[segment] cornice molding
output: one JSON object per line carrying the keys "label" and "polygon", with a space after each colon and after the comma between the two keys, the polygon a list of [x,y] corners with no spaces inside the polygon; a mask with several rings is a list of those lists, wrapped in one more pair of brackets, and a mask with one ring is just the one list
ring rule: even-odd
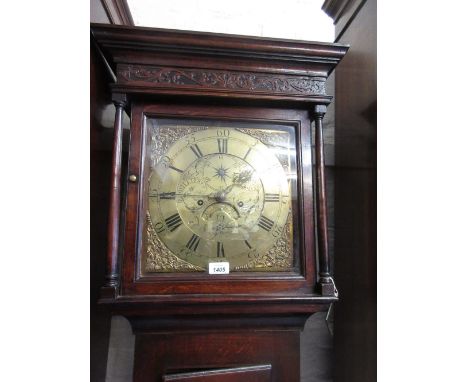
{"label": "cornice molding", "polygon": [[134,26],[135,24],[128,5],[127,0],[100,0],[112,24],[121,25]]}
{"label": "cornice molding", "polygon": [[96,42],[116,76],[117,80],[112,86],[113,91],[131,94],[147,94],[222,97],[253,99],[266,99],[274,101],[317,102],[328,104],[331,97],[326,95],[325,80],[350,47],[342,44],[314,42],[199,32],[122,26],[103,24],[91,24],[91,32]]}
{"label": "cornice molding", "polygon": [[352,0],[327,0],[323,3],[322,8],[322,10],[329,16],[333,19],[334,23],[335,24],[336,24],[343,13],[344,10],[347,6]]}
{"label": "cornice molding", "polygon": [[303,63],[305,62],[316,63],[333,66],[337,65],[349,48],[347,45],[305,41],[256,37],[225,34],[140,27],[130,27],[102,24],[92,24],[91,29],[93,35],[100,46],[109,51],[130,51],[142,53],[174,53],[208,55],[212,57],[219,56],[229,57],[231,60],[243,58],[251,59],[255,58]]}

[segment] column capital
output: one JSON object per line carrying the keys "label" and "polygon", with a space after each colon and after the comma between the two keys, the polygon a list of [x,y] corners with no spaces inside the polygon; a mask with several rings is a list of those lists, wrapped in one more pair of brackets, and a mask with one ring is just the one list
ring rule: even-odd
{"label": "column capital", "polygon": [[314,105],[313,110],[314,117],[315,116],[323,117],[327,110],[327,106],[326,105],[322,105],[318,104],[320,105]]}
{"label": "column capital", "polygon": [[128,104],[126,103],[128,102],[126,94],[122,93],[112,93],[112,101],[117,108],[119,106],[123,108]]}

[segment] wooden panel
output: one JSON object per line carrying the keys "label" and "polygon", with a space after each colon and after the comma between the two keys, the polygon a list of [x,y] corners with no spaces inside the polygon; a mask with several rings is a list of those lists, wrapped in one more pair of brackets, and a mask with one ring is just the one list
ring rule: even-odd
{"label": "wooden panel", "polygon": [[177,374],[167,375],[162,378],[164,382],[174,381],[179,382],[271,382],[271,365],[262,365],[260,366],[255,366],[224,369]]}
{"label": "wooden panel", "polygon": [[336,201],[335,279],[340,288],[340,302],[335,305],[334,328],[335,368],[335,382],[371,382],[376,381],[376,357],[377,353],[376,328],[376,186],[376,170],[364,169],[336,169]]}
{"label": "wooden panel", "polygon": [[352,45],[348,55],[346,55],[335,74],[336,82],[336,113],[335,162],[336,166],[361,168],[366,167],[376,168],[376,149],[377,125],[376,121],[377,107],[377,85],[376,72],[377,68],[376,53],[376,12],[375,1],[369,1],[362,9],[347,31],[342,35],[342,40]]}
{"label": "wooden panel", "polygon": [[347,3],[343,10],[342,14],[341,14],[339,19],[335,21],[336,31],[336,41],[340,41],[342,35],[353,22],[355,18],[360,11],[360,10],[364,5],[367,0],[347,0],[346,3]]}
{"label": "wooden panel", "polygon": [[105,378],[110,327],[110,313],[98,309],[96,303],[99,296],[99,290],[103,282],[105,271],[105,253],[107,244],[106,235],[106,228],[109,199],[109,176],[111,160],[111,140],[103,138],[104,127],[100,124],[100,116],[109,102],[109,96],[103,79],[106,78],[105,70],[94,47],[91,44],[90,89],[90,139],[91,143],[90,156],[90,280],[90,356],[90,368],[91,380],[95,382],[102,382]]}
{"label": "wooden panel", "polygon": [[376,114],[377,110],[376,73],[376,0],[367,0],[341,34],[340,41],[351,45],[350,50],[335,72],[335,98],[336,118],[335,145],[336,157],[335,180],[335,280],[340,291],[340,302],[336,304],[334,325],[335,369],[334,382],[372,382],[376,380],[376,200],[376,137],[377,131]]}
{"label": "wooden panel", "polygon": [[366,1],[367,0],[326,0],[322,6],[322,10],[333,19],[335,26],[335,35],[336,37],[335,41],[340,41],[341,35],[345,31]]}
{"label": "wooden panel", "polygon": [[[162,381],[163,376],[198,371],[205,371],[209,369],[236,368],[254,365],[271,365],[271,382],[300,382],[299,357],[300,334],[299,330],[289,331],[251,331],[245,329],[241,331],[225,331],[198,333],[188,333],[136,334],[134,374],[134,382],[157,382]],[[207,380],[225,381],[224,379],[206,379]],[[226,379],[226,381],[240,381],[236,379]],[[264,379],[252,379],[256,381],[264,381]],[[265,376],[260,373],[261,378]],[[243,377],[242,382],[246,381]],[[192,381],[200,381],[196,379]]]}
{"label": "wooden panel", "polygon": [[301,97],[318,96],[325,96],[325,78],[317,76],[312,77],[306,76],[259,73],[248,73],[232,70],[217,70],[202,68],[177,68],[161,65],[156,66],[150,65],[119,64],[117,68],[117,78],[118,84],[126,89],[138,89],[138,87],[150,88],[154,92],[166,89],[178,89],[188,92],[195,92],[230,93],[268,95],[277,95]]}

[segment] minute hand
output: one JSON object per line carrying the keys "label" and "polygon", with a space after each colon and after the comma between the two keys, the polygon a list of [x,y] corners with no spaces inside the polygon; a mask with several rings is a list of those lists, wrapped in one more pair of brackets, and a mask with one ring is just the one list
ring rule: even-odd
{"label": "minute hand", "polygon": [[177,196],[181,196],[186,197],[184,196],[193,197],[201,197],[208,198],[212,197],[208,194],[208,195],[197,194],[177,193],[173,192],[175,193],[158,193],[150,194],[147,196],[152,197],[161,197],[170,199],[175,197]]}

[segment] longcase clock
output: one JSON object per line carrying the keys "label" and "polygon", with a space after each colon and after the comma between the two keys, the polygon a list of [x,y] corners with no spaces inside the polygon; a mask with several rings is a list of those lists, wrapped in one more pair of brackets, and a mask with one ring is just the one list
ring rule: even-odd
{"label": "longcase clock", "polygon": [[[306,319],[313,313],[326,310],[338,297],[329,269],[322,119],[332,98],[325,93],[325,80],[348,49],[343,45],[143,28],[134,28],[92,24],[92,34],[116,80],[110,86],[116,108],[107,262],[108,272],[100,302],[128,318],[136,335],[134,371],[134,381],[299,381],[299,335]],[[122,115],[125,110],[131,117],[128,172],[122,173]],[[122,179],[125,183],[125,195],[121,189]]]}

